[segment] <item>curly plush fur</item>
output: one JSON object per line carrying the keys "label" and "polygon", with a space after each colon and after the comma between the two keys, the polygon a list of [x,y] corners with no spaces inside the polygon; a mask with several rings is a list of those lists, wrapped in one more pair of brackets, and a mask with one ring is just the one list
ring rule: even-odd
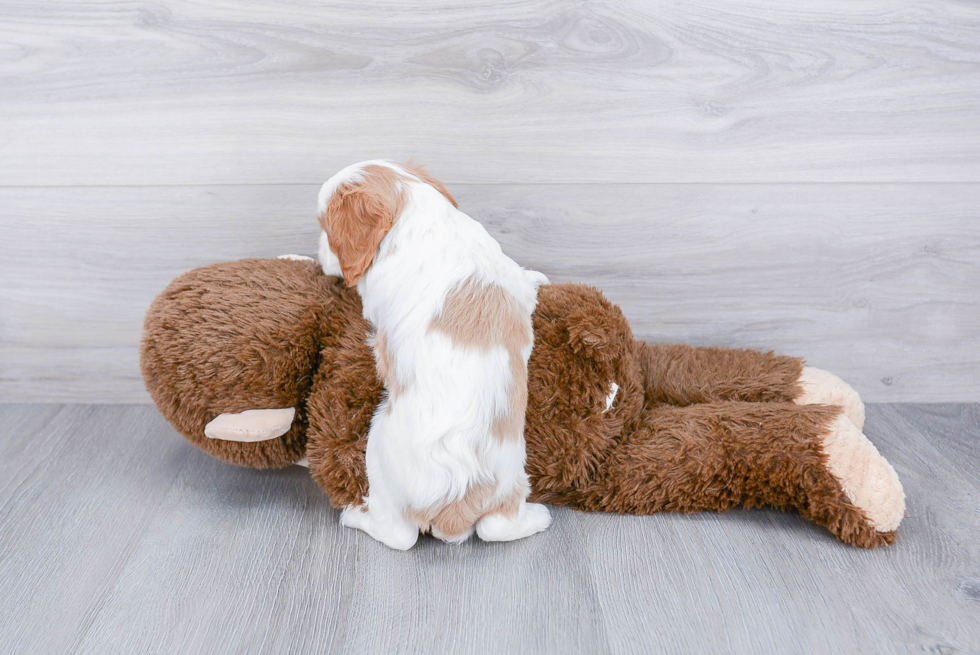
{"label": "curly plush fur", "polygon": [[[764,506],[796,510],[847,543],[868,548],[893,543],[904,505],[898,476],[835,405],[797,404],[802,394],[803,361],[754,351],[648,344],[635,339],[622,312],[597,290],[577,284],[542,286],[534,319],[535,344],[528,366],[528,403],[525,433],[532,500],[584,510],[642,514],[664,511],[690,512]],[[245,260],[197,269],[178,278],[155,300],[146,318],[141,361],[145,382],[162,413],[189,441],[222,460],[253,467],[283,467],[307,456],[311,472],[337,508],[359,504],[368,491],[364,457],[368,427],[382,393],[357,296],[336,279],[321,274],[315,263],[283,260]],[[221,413],[296,407],[296,418],[286,435],[258,443],[225,442],[204,437],[204,426]]]}

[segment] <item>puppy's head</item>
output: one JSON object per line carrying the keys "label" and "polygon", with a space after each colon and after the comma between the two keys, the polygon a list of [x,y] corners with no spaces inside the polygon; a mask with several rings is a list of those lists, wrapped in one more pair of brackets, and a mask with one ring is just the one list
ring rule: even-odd
{"label": "puppy's head", "polygon": [[380,243],[393,226],[406,203],[406,194],[400,171],[385,163],[368,162],[346,168],[329,179],[320,191],[318,219],[323,230],[320,247],[320,259],[326,274],[341,274],[349,287],[355,286],[371,264]]}
{"label": "puppy's head", "polygon": [[354,287],[370,266],[381,242],[394,225],[408,202],[409,186],[414,182],[431,186],[456,207],[456,202],[441,183],[430,176],[423,168],[412,163],[402,164],[376,160],[349,166],[330,178],[322,187],[319,196],[319,221],[323,231],[320,238],[319,258],[325,274],[342,275],[348,287]]}

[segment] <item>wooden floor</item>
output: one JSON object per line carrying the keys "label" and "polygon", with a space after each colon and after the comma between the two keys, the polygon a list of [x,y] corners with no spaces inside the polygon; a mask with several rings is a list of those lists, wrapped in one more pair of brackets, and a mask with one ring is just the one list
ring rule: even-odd
{"label": "wooden floor", "polygon": [[338,515],[304,469],[258,472],[219,463],[190,446],[148,405],[0,405],[0,608],[0,653],[359,653],[363,652],[476,653],[974,653],[980,651],[980,405],[870,405],[866,432],[900,473],[908,496],[908,513],[895,546],[870,552],[845,546],[797,516],[770,511],[628,517],[556,510],[551,530],[518,543],[450,546],[425,538],[409,553],[397,553],[338,523]]}

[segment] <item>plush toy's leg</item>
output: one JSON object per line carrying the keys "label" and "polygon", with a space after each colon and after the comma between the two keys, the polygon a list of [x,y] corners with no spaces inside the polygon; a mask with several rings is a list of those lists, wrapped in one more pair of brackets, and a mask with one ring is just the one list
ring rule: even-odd
{"label": "plush toy's leg", "polygon": [[880,454],[867,437],[843,413],[835,420],[827,434],[821,436],[821,448],[827,458],[827,466],[833,476],[839,481],[848,500],[863,511],[869,522],[879,533],[894,533],[904,515],[904,493],[895,470]]}
{"label": "plush toy's leg", "polygon": [[848,419],[859,429],[863,429],[865,418],[865,407],[858,393],[838,376],[823,370],[807,366],[803,368],[799,381],[803,392],[792,400],[798,404],[823,404],[840,405]]}
{"label": "plush toy's leg", "polygon": [[645,514],[661,511],[691,512],[768,505],[783,509],[794,508],[811,521],[824,526],[844,542],[869,548],[892,543],[904,510],[904,494],[896,473],[867,439],[835,406],[770,403],[722,402],[685,407],[663,406],[645,411],[642,425],[607,458],[604,477],[575,505],[583,509]]}
{"label": "plush toy's leg", "polygon": [[804,365],[801,359],[744,349],[733,349],[680,345],[653,345],[640,343],[640,354],[645,386],[645,403],[648,407],[658,404],[688,405],[715,401],[794,402],[798,404],[817,404],[840,405],[847,416],[859,429],[863,429],[865,417],[864,405],[856,391],[834,374]]}
{"label": "plush toy's leg", "polygon": [[682,344],[672,345],[650,345],[642,342],[638,344],[645,385],[645,406],[650,407],[661,404],[684,405],[722,401],[788,402],[801,395],[800,377],[803,370],[802,359],[774,355],[757,351],[708,347],[694,347]]}
{"label": "plush toy's leg", "polygon": [[479,537],[485,541],[508,541],[520,539],[542,531],[548,528],[551,523],[550,513],[545,505],[521,501],[518,511],[515,515],[495,514],[490,514],[483,517],[477,523],[476,530]]}

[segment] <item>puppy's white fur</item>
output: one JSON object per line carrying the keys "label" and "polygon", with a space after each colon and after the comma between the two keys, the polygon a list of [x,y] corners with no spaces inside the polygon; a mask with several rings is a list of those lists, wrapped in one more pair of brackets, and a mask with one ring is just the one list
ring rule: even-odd
{"label": "puppy's white fur", "polygon": [[[541,273],[524,270],[502,252],[500,246],[479,223],[462,212],[425,175],[386,161],[374,160],[347,167],[325,182],[317,199],[322,222],[340,185],[360,182],[378,166],[397,172],[397,191],[404,194],[401,212],[373,255],[373,261],[355,285],[363,303],[363,315],[384,339],[385,353],[373,342],[376,358],[386,357],[388,394],[375,413],[369,431],[365,460],[370,489],[363,505],[345,509],[342,524],[361,529],[391,547],[406,550],[416,543],[420,526],[412,511],[461,501],[476,488],[484,490],[480,506],[489,510],[467,529],[452,535],[433,534],[451,541],[464,541],[475,529],[483,540],[514,540],[548,528],[551,519],[546,507],[525,502],[530,489],[526,472],[522,414],[516,433],[505,439],[492,435],[492,424],[510,401],[509,391],[512,383],[526,384],[526,376],[517,381],[505,346],[482,348],[463,345],[431,326],[442,314],[448,297],[466,283],[479,283],[474,287],[502,289],[521,307],[529,338],[519,351],[525,374],[533,338],[529,320],[536,304],[537,288],[548,281]],[[319,259],[325,274],[343,276],[342,267],[326,229],[320,236]],[[493,511],[502,500],[517,495],[508,512]]]}

